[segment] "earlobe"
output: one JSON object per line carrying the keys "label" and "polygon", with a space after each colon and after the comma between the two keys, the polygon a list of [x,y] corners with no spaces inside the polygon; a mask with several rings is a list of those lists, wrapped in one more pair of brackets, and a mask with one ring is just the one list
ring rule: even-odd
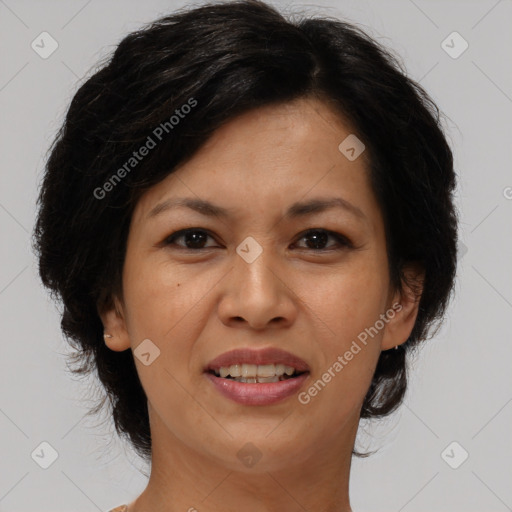
{"label": "earlobe", "polygon": [[113,303],[108,307],[99,312],[104,328],[104,332],[103,336],[105,344],[113,351],[123,351],[130,348],[130,342],[126,326],[122,307],[115,297]]}
{"label": "earlobe", "polygon": [[113,335],[106,333],[104,335],[104,338],[105,343],[111,350],[116,351],[123,351],[129,349],[130,345],[129,341],[127,337],[121,337],[117,338]]}

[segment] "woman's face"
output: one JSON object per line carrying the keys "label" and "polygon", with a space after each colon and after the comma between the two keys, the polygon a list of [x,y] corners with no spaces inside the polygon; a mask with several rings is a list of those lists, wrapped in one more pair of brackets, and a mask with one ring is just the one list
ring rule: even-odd
{"label": "woman's face", "polygon": [[[322,459],[352,449],[360,411],[381,351],[406,341],[414,322],[416,310],[390,288],[382,214],[370,187],[365,151],[354,160],[350,148],[343,153],[338,146],[353,132],[320,101],[303,98],[292,103],[258,109],[234,119],[219,129],[194,157],[142,196],[135,209],[129,232],[123,276],[123,296],[117,304],[122,316],[110,312],[103,317],[106,330],[115,336],[107,341],[112,350],[134,349],[136,367],[149,402],[153,447],[172,449],[179,446],[194,456],[240,471],[269,471]],[[247,351],[222,365],[293,362],[270,353],[257,359],[263,349],[281,349],[305,362],[308,371],[300,377],[269,383],[240,382],[210,374],[214,359],[238,348]],[[178,199],[209,202],[213,208],[195,209],[169,205]],[[282,367],[258,365],[256,372],[282,373]],[[297,207],[315,201],[333,201],[327,208]],[[191,233],[170,238],[175,232],[194,228]],[[226,212],[214,216],[214,207]]]}

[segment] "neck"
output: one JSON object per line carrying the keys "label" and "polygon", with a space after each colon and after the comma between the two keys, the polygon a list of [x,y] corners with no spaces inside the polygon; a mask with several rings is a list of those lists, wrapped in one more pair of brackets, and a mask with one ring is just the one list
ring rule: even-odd
{"label": "neck", "polygon": [[351,512],[349,497],[349,478],[352,453],[359,419],[347,423],[334,439],[326,440],[310,451],[305,447],[295,451],[306,455],[302,457],[292,457],[290,463],[284,465],[281,457],[263,457],[251,467],[241,471],[240,465],[231,466],[229,460],[224,464],[210,453],[201,452],[183,443],[169,432],[153,411],[150,415],[152,438],[152,459],[150,479],[144,492],[128,506],[128,512],[184,512],[223,512],[230,510],[246,509],[252,512],[303,512],[307,510],[326,512]]}

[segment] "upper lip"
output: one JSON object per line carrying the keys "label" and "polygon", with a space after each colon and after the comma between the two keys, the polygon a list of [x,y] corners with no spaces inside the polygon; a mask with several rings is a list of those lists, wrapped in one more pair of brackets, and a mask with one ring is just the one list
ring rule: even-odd
{"label": "upper lip", "polygon": [[204,371],[217,370],[222,367],[228,367],[235,364],[252,364],[256,365],[281,364],[293,367],[299,372],[305,372],[309,371],[309,367],[305,361],[299,357],[292,354],[281,349],[275,348],[269,348],[256,350],[248,348],[243,348],[230,351],[220,355],[210,362]]}

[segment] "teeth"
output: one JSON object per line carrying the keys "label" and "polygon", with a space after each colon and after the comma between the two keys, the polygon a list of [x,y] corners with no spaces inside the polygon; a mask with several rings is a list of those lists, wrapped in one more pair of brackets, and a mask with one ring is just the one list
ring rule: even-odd
{"label": "teeth", "polygon": [[233,377],[239,377],[242,375],[241,370],[241,365],[237,364],[230,366],[229,374]]}
{"label": "teeth", "polygon": [[291,376],[294,372],[295,371],[293,367],[285,366],[284,367],[284,373],[287,373],[285,374]]}
{"label": "teeth", "polygon": [[[290,376],[294,374],[296,370],[292,367],[281,364],[256,365],[252,364],[236,364],[229,367],[222,367],[215,371],[216,374],[223,378],[230,376],[241,382],[256,382],[256,377],[258,377],[258,382],[265,382],[264,379],[276,377],[278,378],[284,375]],[[273,379],[267,382],[274,382]],[[247,379],[245,381],[240,379]]]}
{"label": "teeth", "polygon": [[258,376],[257,379],[258,383],[262,383],[277,382],[279,381],[279,377],[276,375],[273,376],[263,377]]}
{"label": "teeth", "polygon": [[276,369],[274,364],[271,364],[267,365],[258,365],[257,368],[257,376],[260,377],[268,377],[275,376],[276,374]]}
{"label": "teeth", "polygon": [[255,378],[251,377],[247,378],[241,377],[237,377],[232,380],[234,380],[238,381],[236,382],[249,383],[261,383],[278,382],[280,379],[280,377],[273,375],[275,376],[267,377],[259,377],[259,376]]}
{"label": "teeth", "polygon": [[249,377],[256,377],[257,375],[257,365],[247,364],[242,364],[241,371],[241,375],[246,378]]}

